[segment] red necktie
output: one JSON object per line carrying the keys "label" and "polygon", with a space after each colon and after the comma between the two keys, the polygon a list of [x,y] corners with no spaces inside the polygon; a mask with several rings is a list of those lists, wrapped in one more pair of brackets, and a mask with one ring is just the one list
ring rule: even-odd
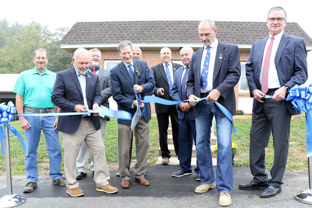
{"label": "red necktie", "polygon": [[94,75],[96,72],[96,68],[92,68]]}
{"label": "red necktie", "polygon": [[265,57],[262,70],[261,87],[261,91],[266,94],[268,91],[268,76],[270,64],[270,61],[272,49],[274,38],[274,36],[272,36],[266,51]]}

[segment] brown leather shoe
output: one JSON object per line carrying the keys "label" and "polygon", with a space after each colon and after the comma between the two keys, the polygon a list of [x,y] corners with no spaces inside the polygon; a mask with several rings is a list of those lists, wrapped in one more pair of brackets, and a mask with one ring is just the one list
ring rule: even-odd
{"label": "brown leather shoe", "polygon": [[120,182],[122,183],[120,184],[123,189],[128,189],[130,187],[130,183],[129,180],[124,179]]}
{"label": "brown leather shoe", "polygon": [[141,178],[135,178],[135,181],[139,183],[144,186],[149,186],[150,184],[148,180],[147,180],[143,177]]}
{"label": "brown leather shoe", "polygon": [[70,196],[75,197],[83,196],[84,194],[84,192],[78,187],[74,188],[67,188],[67,192]]}

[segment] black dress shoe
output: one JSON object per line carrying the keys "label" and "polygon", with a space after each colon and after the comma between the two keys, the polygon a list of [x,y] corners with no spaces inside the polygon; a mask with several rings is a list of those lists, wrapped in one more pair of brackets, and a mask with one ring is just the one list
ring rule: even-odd
{"label": "black dress shoe", "polygon": [[259,182],[257,183],[253,181],[249,182],[251,183],[245,184],[241,184],[239,185],[239,189],[244,190],[256,189],[265,188],[269,185],[268,184],[267,182]]}
{"label": "black dress shoe", "polygon": [[265,190],[264,189],[260,195],[261,198],[268,198],[273,197],[281,192],[281,187],[275,187],[271,185],[269,185]]}
{"label": "black dress shoe", "polygon": [[78,172],[76,178],[78,180],[84,179],[85,178],[87,174],[82,172]]}

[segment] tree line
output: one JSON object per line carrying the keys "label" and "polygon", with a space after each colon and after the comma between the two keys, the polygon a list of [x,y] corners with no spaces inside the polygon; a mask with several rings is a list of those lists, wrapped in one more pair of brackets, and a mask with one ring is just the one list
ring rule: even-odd
{"label": "tree line", "polygon": [[16,23],[11,25],[6,19],[2,19],[4,20],[0,20],[0,74],[17,73],[30,69],[34,67],[32,60],[33,53],[35,49],[40,48],[44,48],[47,50],[49,62],[47,68],[52,71],[56,72],[72,67],[71,58],[71,54],[60,48],[59,42],[64,36],[68,30],[68,28],[59,28],[52,32],[48,30],[47,26],[44,26],[36,22],[33,22],[27,25],[23,25]]}

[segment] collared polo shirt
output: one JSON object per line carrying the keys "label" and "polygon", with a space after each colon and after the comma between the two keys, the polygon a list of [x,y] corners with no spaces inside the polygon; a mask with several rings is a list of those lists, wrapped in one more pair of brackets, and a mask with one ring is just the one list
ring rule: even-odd
{"label": "collared polo shirt", "polygon": [[20,95],[24,95],[23,104],[24,106],[34,108],[53,108],[54,104],[52,103],[51,98],[52,93],[54,84],[56,79],[56,73],[50,71],[46,68],[44,72],[41,74],[37,72],[36,67],[32,68],[34,69],[30,69],[21,73],[18,78],[15,84],[13,92]]}

